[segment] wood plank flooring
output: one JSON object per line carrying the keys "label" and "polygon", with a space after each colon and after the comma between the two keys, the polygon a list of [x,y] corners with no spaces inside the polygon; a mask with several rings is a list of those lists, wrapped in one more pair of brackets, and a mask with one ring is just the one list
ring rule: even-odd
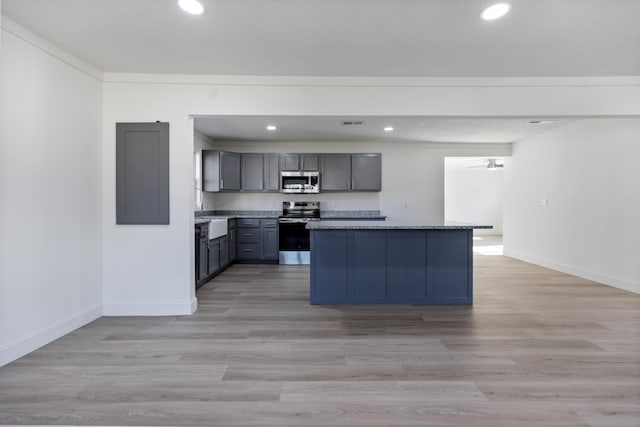
{"label": "wood plank flooring", "polygon": [[0,369],[0,424],[276,426],[607,426],[640,427],[640,296],[501,256],[475,255],[475,306],[309,306],[309,269],[303,266],[235,265],[198,290],[199,311],[190,317],[102,318]]}

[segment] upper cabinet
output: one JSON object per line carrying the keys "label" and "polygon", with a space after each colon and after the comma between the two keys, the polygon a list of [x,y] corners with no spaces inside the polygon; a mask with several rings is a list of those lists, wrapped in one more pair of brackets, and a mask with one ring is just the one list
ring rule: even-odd
{"label": "upper cabinet", "polygon": [[263,173],[264,191],[279,191],[280,189],[279,155],[276,153],[270,153],[264,154],[263,165]]}
{"label": "upper cabinet", "polygon": [[351,154],[351,190],[356,191],[381,191],[381,154]]}
{"label": "upper cabinet", "polygon": [[203,179],[203,190],[211,192],[226,191],[239,191],[241,188],[241,177],[240,173],[241,167],[241,154],[214,150],[203,150],[202,155],[203,169],[202,167]]}
{"label": "upper cabinet", "polygon": [[319,171],[319,155],[315,154],[280,154],[280,171]]}
{"label": "upper cabinet", "polygon": [[326,191],[381,191],[381,154],[377,153],[373,154],[322,154],[321,190]]}
{"label": "upper cabinet", "polygon": [[381,153],[352,154],[348,153],[308,154],[248,153],[236,153],[214,150],[203,150],[202,155],[203,190],[208,192],[231,191],[260,192],[276,192],[280,190],[280,171],[319,171],[321,191],[345,192],[368,191],[381,191]]}
{"label": "upper cabinet", "polygon": [[249,153],[241,153],[241,191],[262,191],[264,187],[263,162],[264,158],[263,154]]}
{"label": "upper cabinet", "polygon": [[279,158],[277,153],[267,153],[263,154],[257,153],[241,153],[241,191],[279,191]]}
{"label": "upper cabinet", "polygon": [[351,154],[322,154],[322,167],[320,179],[321,191],[349,191],[351,188]]}

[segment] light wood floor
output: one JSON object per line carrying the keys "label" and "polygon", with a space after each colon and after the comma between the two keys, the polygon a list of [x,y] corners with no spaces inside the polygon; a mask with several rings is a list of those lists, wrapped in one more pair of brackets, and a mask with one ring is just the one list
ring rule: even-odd
{"label": "light wood floor", "polygon": [[475,254],[475,306],[312,306],[308,305],[309,268],[300,266],[233,266],[198,291],[199,311],[191,317],[101,318],[0,370],[0,424],[280,426],[581,426],[640,426],[640,296],[500,256]]}

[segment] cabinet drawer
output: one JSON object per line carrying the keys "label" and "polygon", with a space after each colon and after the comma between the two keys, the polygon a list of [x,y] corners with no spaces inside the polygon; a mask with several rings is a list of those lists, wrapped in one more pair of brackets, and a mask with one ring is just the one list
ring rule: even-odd
{"label": "cabinet drawer", "polygon": [[260,243],[238,243],[238,247],[237,256],[240,259],[260,259]]}
{"label": "cabinet drawer", "polygon": [[260,232],[258,228],[239,228],[237,232],[237,241],[240,243],[260,243]]}
{"label": "cabinet drawer", "polygon": [[260,222],[262,227],[272,228],[277,226],[278,220],[276,219],[261,219]]}
{"label": "cabinet drawer", "polygon": [[260,225],[260,220],[258,219],[249,218],[246,218],[242,219],[238,219],[237,222],[237,226],[240,227],[259,227]]}

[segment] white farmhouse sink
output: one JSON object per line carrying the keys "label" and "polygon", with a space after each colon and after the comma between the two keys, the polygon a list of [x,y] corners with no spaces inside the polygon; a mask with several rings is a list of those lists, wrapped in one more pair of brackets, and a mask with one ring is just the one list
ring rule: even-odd
{"label": "white farmhouse sink", "polygon": [[221,219],[211,219],[209,223],[209,240],[214,239],[222,236],[227,235],[228,225],[228,221],[226,217]]}

